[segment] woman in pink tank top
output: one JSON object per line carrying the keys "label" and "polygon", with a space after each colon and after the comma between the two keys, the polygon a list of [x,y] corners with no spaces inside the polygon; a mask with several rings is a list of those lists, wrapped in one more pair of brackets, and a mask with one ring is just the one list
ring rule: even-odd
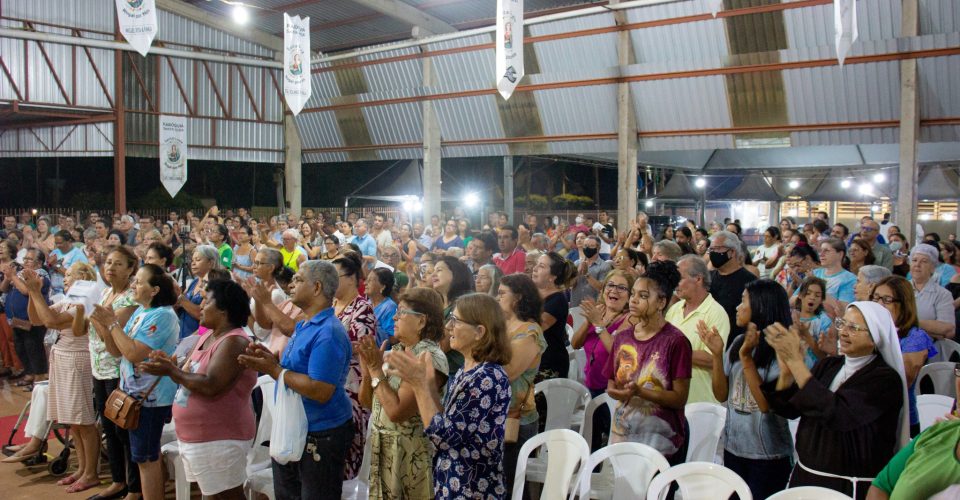
{"label": "woman in pink tank top", "polygon": [[256,373],[239,365],[237,358],[251,342],[242,329],[249,316],[249,297],[240,285],[226,279],[208,282],[201,310],[200,324],[210,330],[198,342],[186,362],[173,359],[160,351],[153,351],[141,368],[148,373],[167,376],[180,385],[173,404],[173,416],[187,480],[198,482],[203,496],[219,495],[224,498],[243,498],[242,486],[245,480],[245,460],[255,433],[255,419],[251,402],[251,394],[257,379]]}

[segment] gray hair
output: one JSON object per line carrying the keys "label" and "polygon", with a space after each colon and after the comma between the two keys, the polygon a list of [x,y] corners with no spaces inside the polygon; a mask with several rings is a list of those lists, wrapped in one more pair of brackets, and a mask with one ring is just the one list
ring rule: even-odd
{"label": "gray hair", "polygon": [[295,229],[290,228],[292,229],[287,229],[283,231],[281,235],[283,239],[284,238],[291,238],[299,240],[300,236],[299,232]]}
{"label": "gray hair", "polygon": [[328,299],[332,300],[339,286],[339,275],[336,266],[330,262],[318,260],[309,260],[298,266],[302,277],[307,283],[312,284],[320,283],[323,295]]}
{"label": "gray hair", "polygon": [[197,245],[194,251],[194,255],[200,254],[199,255],[206,260],[213,262],[213,269],[224,269],[220,261],[218,249],[211,245]]}
{"label": "gray hair", "polygon": [[262,248],[258,253],[263,256],[264,256],[266,261],[275,269],[281,266],[282,262],[282,254],[278,250],[271,248]]}
{"label": "gray hair", "polygon": [[875,284],[884,278],[892,275],[891,271],[885,267],[876,265],[865,265],[860,268],[858,274],[858,278],[862,277],[867,284]]}
{"label": "gray hair", "polygon": [[464,253],[464,249],[461,247],[451,247],[446,250],[445,255],[454,257],[459,259],[459,258],[463,257]]}
{"label": "gray hair", "polygon": [[705,261],[700,256],[693,254],[683,255],[678,261],[678,265],[684,262],[689,262],[690,266],[688,270],[688,276],[692,278],[702,277],[703,288],[709,290],[711,283],[711,279],[710,272]]}
{"label": "gray hair", "polygon": [[503,272],[501,271],[499,267],[493,264],[487,264],[482,266],[478,269],[478,273],[485,270],[489,272],[491,277],[492,281],[491,287],[488,293],[490,295],[496,297],[500,282],[503,276]]}
{"label": "gray hair", "polygon": [[131,223],[131,224],[135,222],[132,216],[128,215],[122,215],[120,218],[121,222],[127,223]]}
{"label": "gray hair", "polygon": [[656,251],[658,250],[670,260],[676,262],[680,258],[683,253],[682,249],[680,248],[678,244],[670,240],[662,240],[657,242],[653,246],[653,250]]}
{"label": "gray hair", "polygon": [[537,232],[539,233],[534,233],[531,237],[531,241],[538,245],[542,244],[546,244],[550,241],[545,234]]}
{"label": "gray hair", "polygon": [[83,231],[83,237],[84,241],[92,241],[98,238],[96,228],[89,228]]}
{"label": "gray hair", "polygon": [[724,240],[723,247],[734,250],[738,258],[742,261],[743,257],[743,252],[740,240],[737,235],[729,231],[723,230],[714,233],[710,238],[711,245],[717,244],[717,238],[723,238]]}

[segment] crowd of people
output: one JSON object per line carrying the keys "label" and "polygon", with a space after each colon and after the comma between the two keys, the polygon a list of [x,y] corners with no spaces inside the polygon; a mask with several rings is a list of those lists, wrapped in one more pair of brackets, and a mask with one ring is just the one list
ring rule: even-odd
{"label": "crowd of people", "polygon": [[[821,485],[857,498],[911,498],[918,483],[931,495],[960,481],[960,447],[960,416],[955,412],[921,434],[915,393],[918,371],[956,331],[960,292],[960,254],[954,241],[931,232],[911,246],[894,225],[865,216],[853,230],[820,214],[801,226],[789,217],[764,230],[761,244],[750,250],[738,220],[653,228],[642,211],[619,231],[606,211],[565,221],[531,215],[512,225],[506,213],[495,212],[475,230],[463,213],[414,221],[373,213],[280,215],[257,219],[244,209],[224,211],[214,206],[204,214],[170,212],[165,221],[125,214],[102,219],[95,212],[82,219],[5,215],[0,244],[0,359],[3,376],[29,392],[48,420],[71,427],[80,467],[59,482],[70,494],[99,487],[98,466],[102,434],[112,482],[90,499],[163,498],[160,446],[163,425],[173,421],[186,476],[208,497],[242,499],[248,453],[267,394],[255,388],[257,376],[271,376],[302,397],[308,435],[301,460],[271,463],[277,499],[340,498],[342,482],[358,475],[365,446],[370,446],[369,498],[506,498],[511,490],[521,445],[543,429],[546,407],[533,388],[541,380],[569,377],[572,350],[585,352],[582,380],[592,396],[607,394],[617,402],[614,413],[595,412],[592,450],[617,442],[639,442],[655,448],[673,465],[685,462],[691,429],[683,411],[690,402],[712,402],[726,407],[722,462],[746,480],[755,498],[765,498],[789,486]],[[114,390],[141,397],[143,405],[136,427],[127,430],[102,415]],[[22,462],[42,452],[46,435],[36,423],[27,429],[28,441],[2,462]],[[574,313],[584,320],[568,335]],[[787,420],[800,418],[794,439]]]}

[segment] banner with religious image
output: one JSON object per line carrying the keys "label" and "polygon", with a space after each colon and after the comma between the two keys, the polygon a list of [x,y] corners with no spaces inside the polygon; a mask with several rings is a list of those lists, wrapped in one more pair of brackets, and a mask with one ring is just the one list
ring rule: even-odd
{"label": "banner with religious image", "polygon": [[175,197],[187,180],[188,147],[187,142],[187,117],[160,115],[159,120],[159,151],[161,183],[171,196]]}
{"label": "banner with religious image", "polygon": [[858,36],[856,0],[834,0],[835,18],[835,40],[837,57],[841,66],[843,65],[845,59],[851,48],[853,43],[857,40]]}
{"label": "banner with religious image", "polygon": [[505,100],[509,99],[524,74],[523,35],[523,0],[498,0],[497,4],[496,47],[496,73],[497,89]]}
{"label": "banner with religious image", "polygon": [[283,85],[284,95],[288,106],[294,115],[298,115],[312,94],[310,64],[310,17],[290,16],[284,12],[284,62]]}
{"label": "banner with religious image", "polygon": [[146,56],[157,33],[158,26],[155,0],[116,0],[117,15],[120,32],[130,45],[143,56]]}

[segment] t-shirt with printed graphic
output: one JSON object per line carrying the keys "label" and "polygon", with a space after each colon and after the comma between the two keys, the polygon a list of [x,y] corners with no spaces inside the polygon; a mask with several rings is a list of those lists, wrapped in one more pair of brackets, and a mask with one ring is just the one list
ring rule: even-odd
{"label": "t-shirt with printed graphic", "polygon": [[[607,378],[621,384],[634,384],[642,388],[659,391],[672,390],[676,379],[690,379],[692,374],[692,348],[689,341],[680,330],[670,323],[666,323],[656,335],[647,340],[637,341],[632,330],[626,330],[616,335],[605,372]],[[628,404],[618,402],[611,427],[610,444],[621,442],[637,442],[649,445],[669,458],[682,447],[686,437],[683,431],[684,413],[682,409],[667,408],[635,396]]]}
{"label": "t-shirt with printed graphic", "polygon": [[[148,308],[141,306],[134,312],[123,331],[129,337],[146,345],[152,350],[160,350],[169,355],[173,354],[179,339],[179,322],[176,314],[171,306]],[[121,378],[121,388],[128,394],[144,394],[158,377],[141,371],[124,357],[120,362]],[[149,407],[170,406],[173,402],[177,386],[169,377],[164,376],[144,402],[144,406]]]}
{"label": "t-shirt with printed graphic", "polygon": [[[120,359],[111,355],[107,350],[104,341],[100,338],[91,322],[88,328],[89,347],[92,373],[96,380],[118,379]],[[119,296],[115,298],[111,305],[105,302],[112,291],[110,287],[103,291],[99,302],[100,306],[109,306],[114,312],[125,308],[139,305],[133,300],[132,288],[128,289]]]}

